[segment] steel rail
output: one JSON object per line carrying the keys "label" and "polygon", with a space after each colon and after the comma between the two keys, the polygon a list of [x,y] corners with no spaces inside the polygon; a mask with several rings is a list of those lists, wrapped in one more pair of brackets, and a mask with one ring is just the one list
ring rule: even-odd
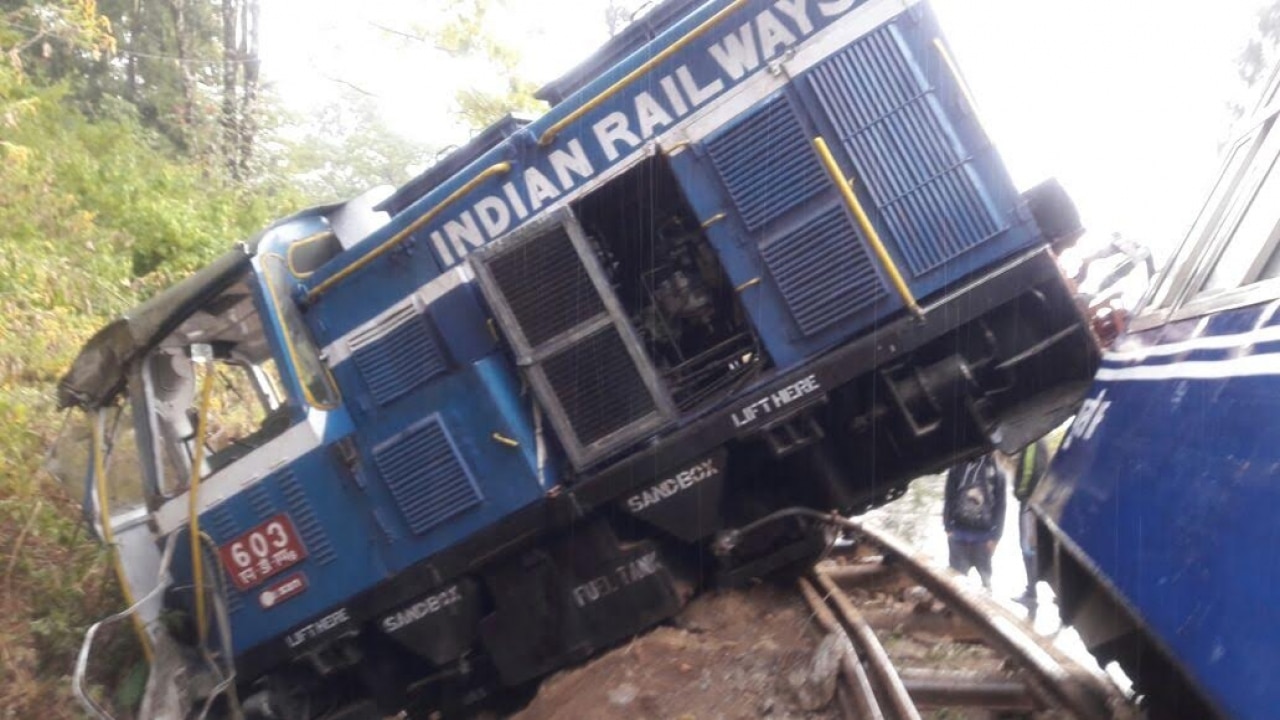
{"label": "steel rail", "polygon": [[817,583],[826,594],[826,599],[835,608],[875,675],[883,694],[893,708],[898,720],[922,720],[918,710],[895,666],[869,624],[839,587],[821,571],[817,570],[813,573]]}
{"label": "steel rail", "polygon": [[1093,688],[1095,677],[1069,671],[1062,661],[1018,628],[1016,618],[993,602],[959,585],[955,580],[937,573],[895,539],[855,521],[839,518],[835,524],[858,533],[863,539],[880,548],[887,557],[895,557],[898,566],[914,580],[970,622],[988,641],[993,648],[1004,653],[1030,672],[1054,702],[1079,718],[1104,720],[1113,717],[1106,692],[1099,683]]}
{"label": "steel rail", "polygon": [[798,582],[799,588],[820,626],[829,633],[833,633],[842,639],[845,650],[840,661],[842,675],[849,687],[850,693],[857,708],[857,717],[867,720],[885,720],[865,671],[858,659],[855,648],[847,632],[819,593],[807,579],[801,578]]}
{"label": "steel rail", "polygon": [[[801,507],[794,507],[777,511],[738,528],[722,531],[716,544],[723,548],[732,548],[745,536],[765,526],[787,518],[805,518],[849,531],[855,539],[876,548],[882,556],[881,562],[888,563],[928,591],[974,628],[991,649],[1003,654],[1026,672],[1026,690],[1044,705],[1059,708],[1082,720],[1099,720],[1135,716],[1125,710],[1128,700],[1100,671],[1090,671],[1047,643],[1020,628],[1021,621],[1010,612],[987,597],[964,588],[956,580],[933,569],[926,560],[916,557],[911,549],[889,536],[842,516]],[[831,577],[823,584],[829,600],[843,599],[843,604],[853,607]],[[869,576],[861,572],[850,575]],[[990,690],[1006,691],[993,686]]]}

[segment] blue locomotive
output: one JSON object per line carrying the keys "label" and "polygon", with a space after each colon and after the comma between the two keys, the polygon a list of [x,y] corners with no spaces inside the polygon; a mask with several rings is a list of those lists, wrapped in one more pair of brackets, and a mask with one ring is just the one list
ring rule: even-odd
{"label": "blue locomotive", "polygon": [[539,119],[505,118],[403,187],[297,213],[111,324],[90,340],[60,385],[60,402],[88,412],[86,505],[120,561],[119,571],[153,662],[149,708],[211,706],[252,716],[299,719],[468,711],[672,615],[699,588],[773,573],[813,558],[826,544],[822,527],[794,516],[721,544],[717,535],[793,504],[856,513],[899,496],[910,479],[996,444],[1013,449],[1062,422],[1074,411],[1097,365],[1098,349],[1050,250],[1080,232],[1074,212],[1056,184],[1019,196],[978,120],[929,7],[904,0],[667,0],[542,93],[551,110]]}
{"label": "blue locomotive", "polygon": [[1280,578],[1273,554],[1280,544],[1270,512],[1280,495],[1276,481],[1280,461],[1270,432],[1280,420],[1280,345],[1280,252],[1277,220],[1280,206],[1280,133],[1273,127],[1280,113],[1274,80],[1241,133],[1228,147],[1218,180],[1173,259],[1154,280],[1125,334],[1104,357],[1095,382],[1032,504],[1039,519],[1042,571],[1058,592],[1063,620],[1073,624],[1099,659],[1120,661],[1147,700],[1152,718],[1274,718],[1280,703],[1280,690],[1271,677],[1280,660]]}

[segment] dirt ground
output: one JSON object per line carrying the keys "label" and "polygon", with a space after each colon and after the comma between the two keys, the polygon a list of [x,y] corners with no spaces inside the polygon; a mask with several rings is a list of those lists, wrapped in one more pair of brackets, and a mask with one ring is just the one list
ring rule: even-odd
{"label": "dirt ground", "polygon": [[535,699],[513,718],[521,720],[550,720],[554,718],[579,718],[593,720],[736,720],[765,717],[779,720],[841,717],[836,700],[817,710],[805,711],[787,676],[808,672],[823,634],[797,593],[785,587],[761,585],[741,592],[710,592],[691,603],[675,620],[579,667],[563,671],[544,682]]}
{"label": "dirt ground", "polygon": [[[585,664],[561,672],[544,681],[532,703],[512,717],[522,720],[582,719],[595,720],[711,720],[843,718],[840,694],[832,695],[836,674],[831,665],[821,671],[824,654],[839,659],[840,643],[828,641],[795,586],[762,584],[744,590],[710,592],[697,598],[673,620]],[[1018,681],[1022,672],[982,642],[976,630],[924,590],[895,572],[847,591],[903,676],[949,676],[984,681]],[[987,710],[921,706],[921,716],[933,720],[990,720],[999,716],[1057,720],[1068,715],[1049,709],[999,714]],[[833,569],[846,562],[838,558],[825,566]]]}

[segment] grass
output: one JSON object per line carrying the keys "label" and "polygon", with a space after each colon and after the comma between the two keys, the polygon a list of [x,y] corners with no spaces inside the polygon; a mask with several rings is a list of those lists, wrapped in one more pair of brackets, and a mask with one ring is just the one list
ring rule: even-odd
{"label": "grass", "polygon": [[[60,419],[45,391],[34,386],[11,384],[0,392],[0,454],[0,602],[0,718],[83,718],[71,692],[71,674],[83,633],[91,623],[119,609],[122,600],[105,550],[80,519],[79,501],[40,471],[46,440],[54,435]],[[140,654],[126,624],[108,633],[91,679],[108,702],[114,700],[102,689],[128,686],[123,681],[136,668]]]}

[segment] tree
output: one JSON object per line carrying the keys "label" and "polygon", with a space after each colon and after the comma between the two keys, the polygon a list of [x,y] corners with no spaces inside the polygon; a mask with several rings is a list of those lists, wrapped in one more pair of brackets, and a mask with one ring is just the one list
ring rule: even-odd
{"label": "tree", "polygon": [[506,0],[451,0],[443,14],[453,19],[437,28],[419,29],[417,34],[420,39],[433,43],[436,48],[451,56],[472,61],[477,65],[479,73],[495,79],[494,88],[469,87],[459,90],[455,97],[458,115],[472,131],[479,131],[509,113],[521,111],[539,113],[546,109],[545,104],[533,97],[538,86],[520,73],[520,53],[496,39],[488,22],[490,16],[505,9]]}
{"label": "tree", "polygon": [[1247,87],[1252,87],[1265,79],[1266,71],[1274,65],[1277,51],[1280,46],[1280,2],[1274,2],[1258,11],[1255,33],[1237,58],[1238,72]]}
{"label": "tree", "polygon": [[346,86],[335,99],[308,116],[304,124],[295,122],[284,129],[294,138],[282,142],[284,171],[295,186],[310,202],[330,201],[350,198],[374,186],[403,184],[429,163],[437,153],[433,148],[404,138],[387,127],[374,97]]}

